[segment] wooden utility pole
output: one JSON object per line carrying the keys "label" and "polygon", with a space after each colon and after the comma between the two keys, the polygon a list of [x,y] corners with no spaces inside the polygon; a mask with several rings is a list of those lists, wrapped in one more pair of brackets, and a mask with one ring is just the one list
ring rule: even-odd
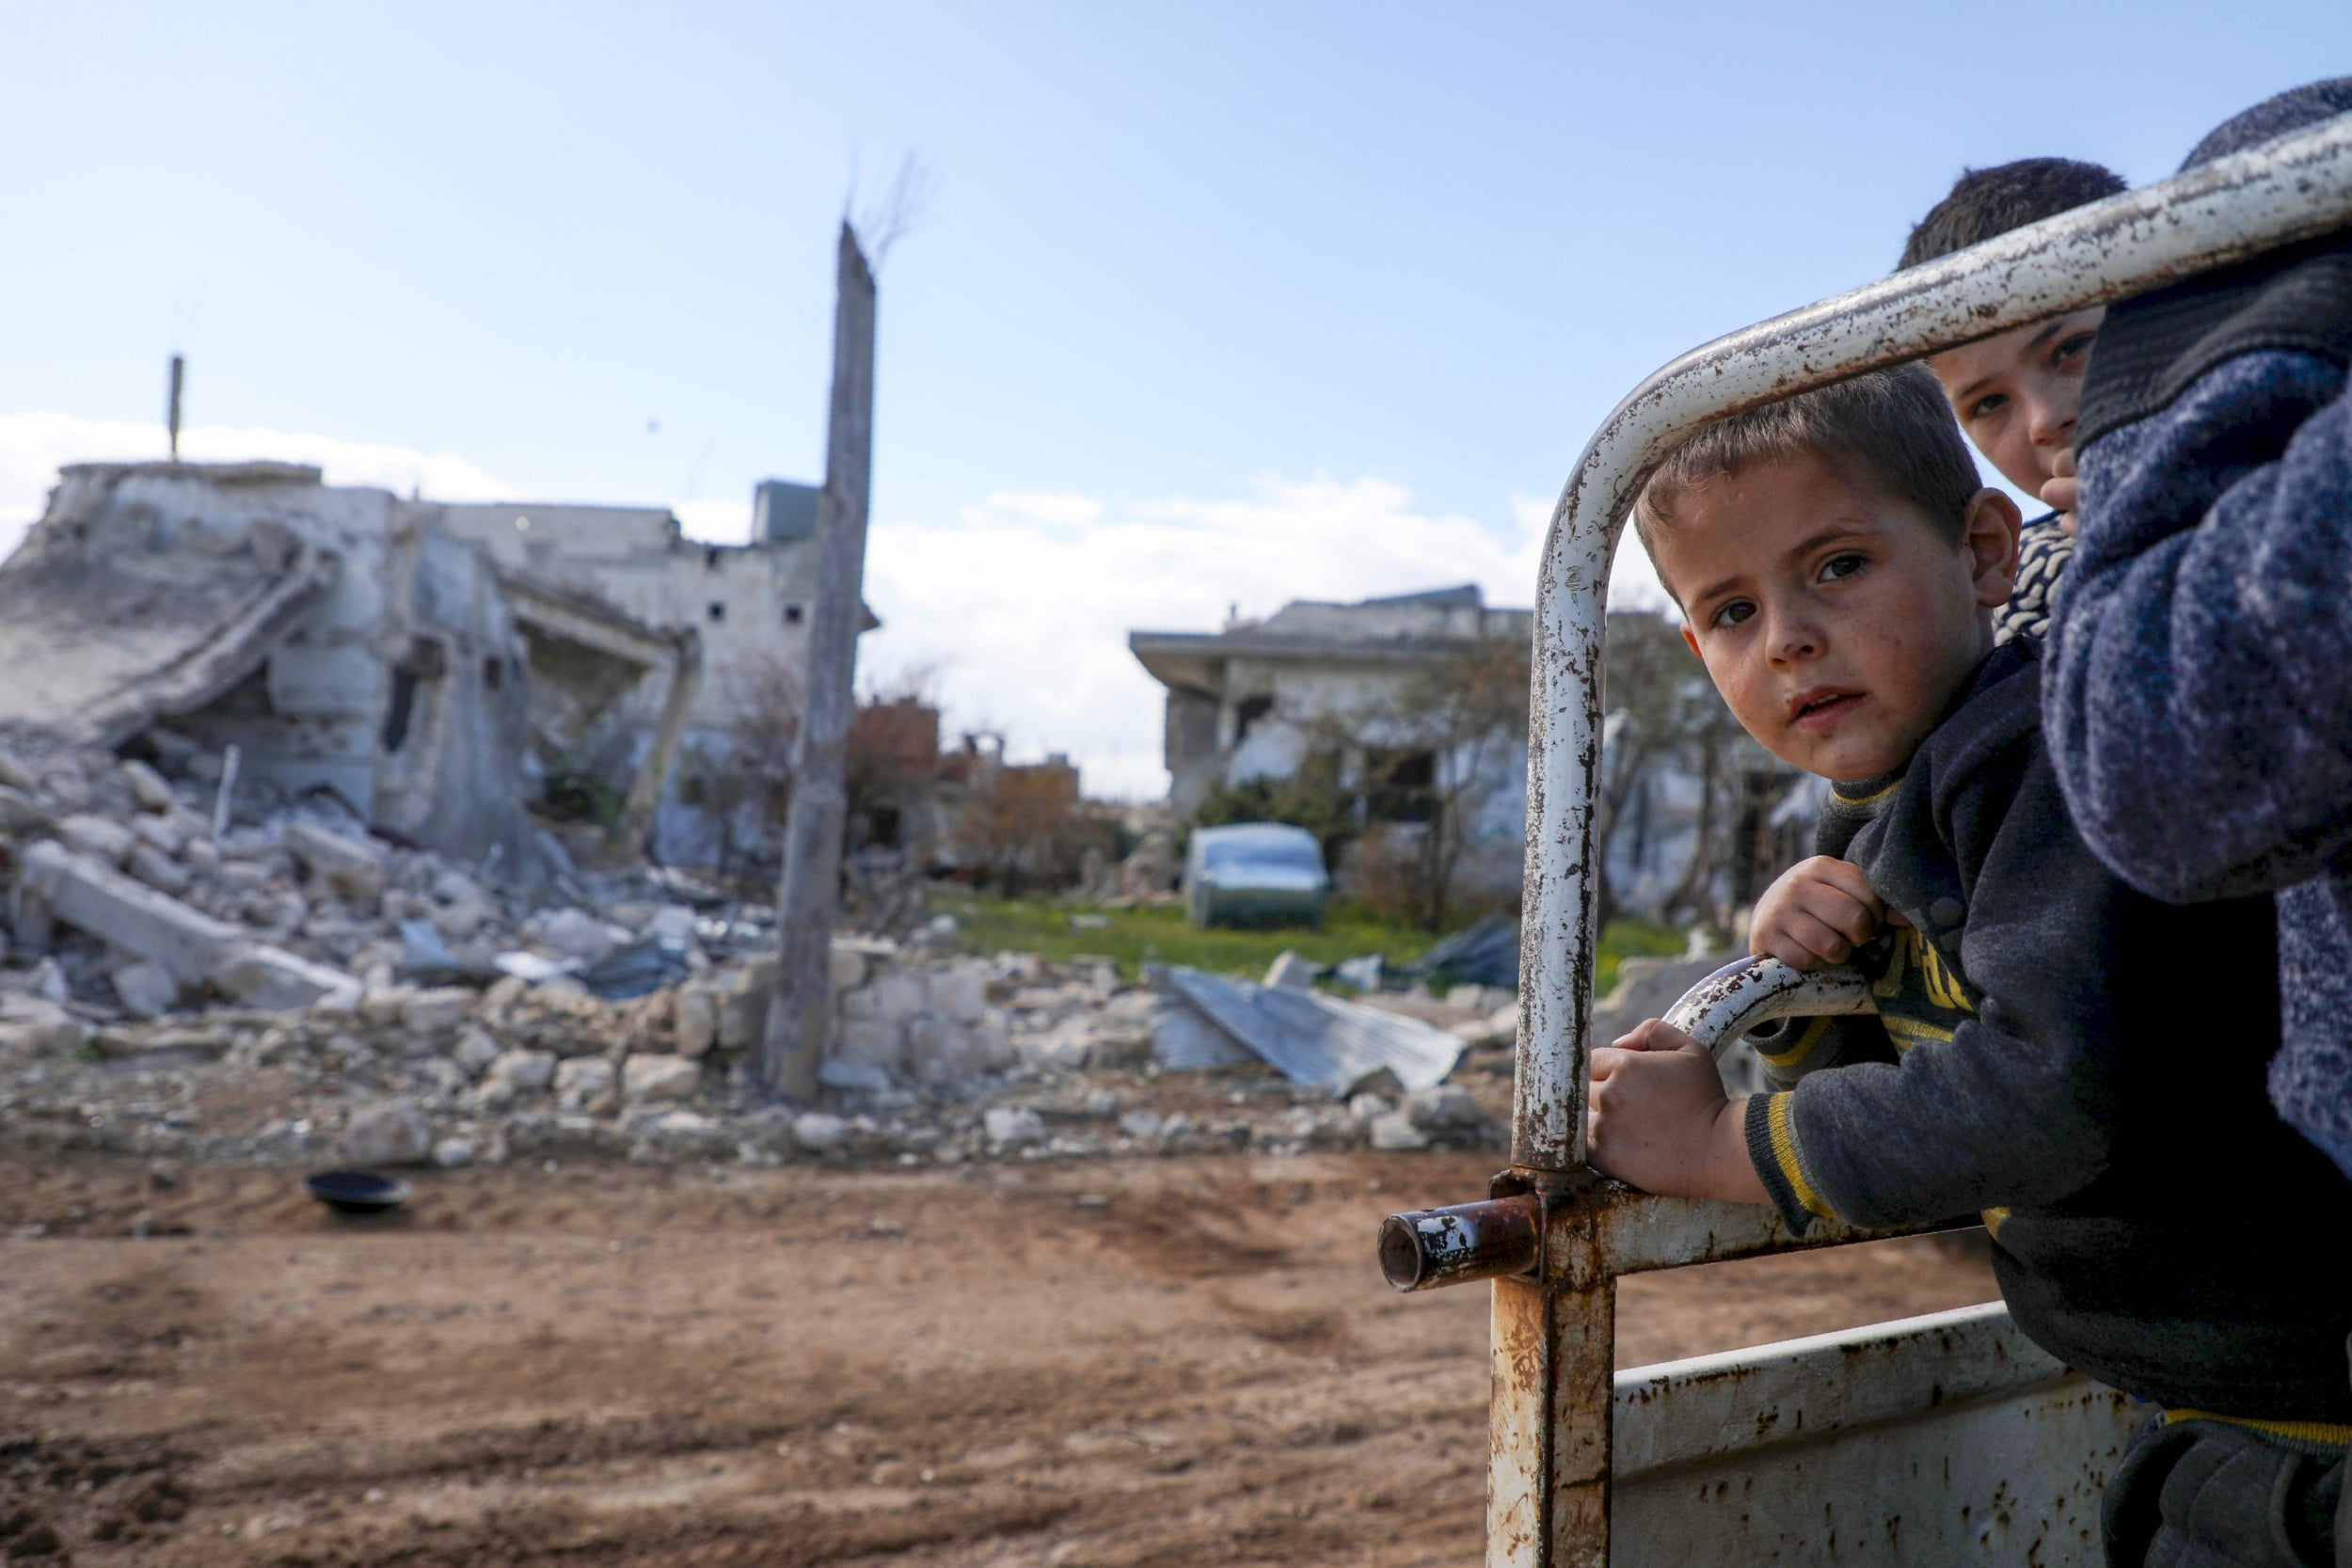
{"label": "wooden utility pole", "polygon": [[852,227],[845,220],[839,236],[835,332],[826,476],[818,515],[818,588],[812,610],[806,696],[786,828],[784,863],[778,896],[779,969],[762,1050],[762,1078],[771,1090],[806,1101],[814,1096],[831,1029],[830,945],[837,911],[847,811],[846,750],[854,709],[855,653],[864,620],[863,576],[869,501],[876,309],[875,279]]}
{"label": "wooden utility pole", "polygon": [[184,356],[174,354],[169,357],[167,420],[169,457],[177,462],[179,454],[184,368]]}

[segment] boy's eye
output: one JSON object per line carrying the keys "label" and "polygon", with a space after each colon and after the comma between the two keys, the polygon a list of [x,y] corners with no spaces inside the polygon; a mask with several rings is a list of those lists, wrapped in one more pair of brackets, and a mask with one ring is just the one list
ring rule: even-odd
{"label": "boy's eye", "polygon": [[1720,607],[1710,618],[1710,626],[1719,628],[1727,628],[1739,626],[1753,616],[1756,609],[1752,602],[1744,600],[1733,600]]}
{"label": "boy's eye", "polygon": [[1865,557],[1857,552],[1841,552],[1824,561],[1820,574],[1821,580],[1830,581],[1842,580],[1859,572],[1865,564]]}
{"label": "boy's eye", "polygon": [[2095,340],[2095,329],[2070,335],[2059,342],[2052,351],[2051,362],[2054,368],[2072,368],[2087,355]]}
{"label": "boy's eye", "polygon": [[1980,420],[1996,411],[2008,402],[2007,394],[1994,393],[1979,398],[1971,404],[1965,416],[1969,420]]}

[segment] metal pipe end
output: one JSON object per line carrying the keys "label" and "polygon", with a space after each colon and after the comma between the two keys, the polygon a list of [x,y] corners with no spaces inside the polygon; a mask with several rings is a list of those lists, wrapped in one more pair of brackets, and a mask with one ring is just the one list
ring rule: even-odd
{"label": "metal pipe end", "polygon": [[1413,1231],[1409,1216],[1393,1213],[1384,1219],[1380,1230],[1378,1249],[1380,1267],[1386,1282],[1402,1293],[1422,1289],[1426,1274],[1425,1261]]}
{"label": "metal pipe end", "polygon": [[1403,1292],[1532,1273],[1538,1263],[1542,1201],[1533,1195],[1520,1195],[1448,1208],[1394,1214],[1383,1220],[1378,1244],[1382,1274],[1391,1287]]}

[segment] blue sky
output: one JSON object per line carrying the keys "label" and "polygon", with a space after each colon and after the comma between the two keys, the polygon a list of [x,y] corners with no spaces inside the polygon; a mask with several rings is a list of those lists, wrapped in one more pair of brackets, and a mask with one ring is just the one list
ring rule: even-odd
{"label": "blue sky", "polygon": [[936,171],[937,199],[883,270],[872,594],[889,625],[866,650],[877,673],[934,663],[953,719],[1004,725],[1018,752],[1072,751],[1099,788],[1139,795],[1157,787],[1158,690],[1122,651],[1127,626],[1210,628],[1225,611],[1478,579],[1498,601],[1531,596],[1534,526],[1594,423],[1639,376],[1696,341],[1877,276],[1962,166],[2060,151],[2157,178],[2214,122],[2275,89],[2352,64],[2352,7],[2265,4],[2045,8],[1133,5],[69,7],[7,3],[0,148],[14,220],[0,260],[0,546],[31,515],[56,458],[143,450],[159,411],[164,356],[183,348],[200,451],[324,454],[334,478],[476,494],[674,504],[697,531],[740,529],[755,479],[817,473],[830,325],[830,240],[855,167],[870,192],[910,147]]}

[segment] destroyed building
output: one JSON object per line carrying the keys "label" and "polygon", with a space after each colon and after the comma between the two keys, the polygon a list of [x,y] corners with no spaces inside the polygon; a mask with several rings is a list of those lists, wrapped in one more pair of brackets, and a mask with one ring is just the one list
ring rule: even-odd
{"label": "destroyed building", "polygon": [[586,773],[622,807],[615,836],[675,863],[708,863],[717,812],[692,798],[701,771],[673,766],[680,755],[725,758],[749,726],[782,721],[805,660],[817,491],[774,481],[758,486],[755,542],[720,546],[691,542],[667,509],[541,504],[449,505],[324,483],[319,468],[289,464],[85,464],[65,468],[43,516],[0,571],[0,726],[117,748],[157,724],[215,752],[237,748],[240,787],[275,801],[327,793],[359,820],[455,857],[528,871],[544,846],[525,813],[552,773]]}
{"label": "destroyed building", "polygon": [[[1527,760],[1524,739],[1434,746],[1401,711],[1406,694],[1476,648],[1531,642],[1533,611],[1488,607],[1475,585],[1349,603],[1295,601],[1263,620],[1234,617],[1217,633],[1136,631],[1128,639],[1134,655],[1167,689],[1164,752],[1174,815],[1189,819],[1217,792],[1260,780],[1291,780],[1320,756],[1354,785],[1354,809],[1364,825],[1408,836],[1425,831],[1441,797],[1475,816],[1464,828],[1463,880],[1492,893],[1516,894],[1523,872]],[[1613,649],[1661,644],[1668,651],[1640,681],[1613,674],[1605,734],[1611,758],[1630,766],[1604,784],[1609,833],[1606,868],[1613,909],[1661,915],[1696,904],[1736,905],[1750,900],[1807,829],[1816,797],[1802,794],[1800,777],[1750,742],[1722,708],[1672,624],[1653,613],[1631,611],[1610,615]],[[1377,753],[1379,784],[1367,782],[1367,753]]]}
{"label": "destroyed building", "polygon": [[1296,600],[1263,620],[1233,618],[1217,633],[1136,631],[1128,639],[1132,653],[1168,689],[1164,745],[1173,811],[1190,817],[1217,788],[1295,775],[1316,753],[1337,750],[1343,777],[1364,775],[1368,752],[1378,752],[1382,786],[1360,789],[1358,809],[1371,824],[1407,835],[1426,829],[1438,793],[1451,793],[1475,815],[1462,829],[1464,882],[1496,890],[1517,889],[1523,854],[1527,755],[1522,739],[1471,746],[1434,744],[1396,710],[1417,683],[1481,647],[1529,642],[1533,612],[1487,607],[1478,587],[1464,586],[1347,604]]}

